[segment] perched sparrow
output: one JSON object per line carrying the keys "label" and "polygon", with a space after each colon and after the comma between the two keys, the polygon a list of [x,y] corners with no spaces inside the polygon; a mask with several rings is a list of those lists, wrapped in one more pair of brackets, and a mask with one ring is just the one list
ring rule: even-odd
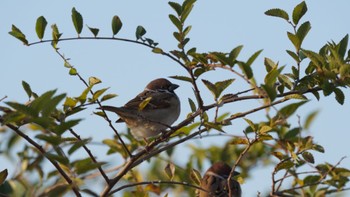
{"label": "perched sparrow", "polygon": [[[208,192],[206,192],[201,190],[197,193],[199,193],[198,197],[229,197],[228,181],[227,180],[231,171],[231,167],[226,164],[227,163],[221,162],[217,162],[212,165],[206,172],[203,178],[202,178],[200,186]],[[231,182],[230,188],[232,193],[231,197],[241,197],[241,189],[240,185],[237,181],[232,179]],[[239,174],[238,172],[234,172],[234,176]]]}
{"label": "perched sparrow", "polygon": [[[172,83],[166,79],[160,78],[152,81],[147,85],[143,92],[139,94],[133,99],[126,103],[123,107],[103,106],[100,109],[117,113],[121,118],[116,122],[125,122],[130,129],[133,136],[138,140],[142,139],[146,139],[150,137],[156,136],[168,128],[176,121],[179,116],[180,112],[180,102],[178,97],[173,91],[180,86]],[[140,104],[142,105],[145,101],[145,99],[150,99],[145,107],[141,107]]]}

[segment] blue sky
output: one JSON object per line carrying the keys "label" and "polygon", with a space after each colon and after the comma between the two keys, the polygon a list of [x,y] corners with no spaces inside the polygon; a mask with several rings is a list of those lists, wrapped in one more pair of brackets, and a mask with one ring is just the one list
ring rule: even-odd
{"label": "blue sky", "polygon": [[[52,1],[0,1],[0,40],[1,74],[0,98],[8,96],[7,101],[16,101],[23,102],[27,99],[21,85],[22,80],[27,81],[37,93],[57,88],[59,93],[64,92],[71,96],[78,96],[84,87],[79,80],[68,75],[68,70],[63,67],[63,62],[55,53],[49,43],[26,47],[8,34],[13,23],[20,28],[30,42],[37,40],[34,27],[37,17],[44,15],[50,25],[56,23],[65,38],[77,36],[71,21],[71,10],[74,6],[83,16],[84,23],[92,27],[100,28],[99,36],[112,36],[110,25],[112,16],[119,15],[124,25],[118,36],[134,39],[137,25],[143,25],[147,31],[146,36],[156,40],[164,50],[176,49],[176,42],[172,35],[175,28],[168,19],[168,14],[173,13],[166,1],[98,1],[84,1],[80,0],[54,4]],[[278,0],[256,1],[251,0],[241,1],[219,0],[221,1],[198,1],[186,24],[192,24],[189,46],[196,46],[198,51],[229,51],[238,45],[245,45],[241,54],[242,59],[246,59],[257,50],[265,49],[253,65],[258,79],[264,77],[258,73],[264,71],[263,58],[268,57],[282,65],[292,66],[294,62],[284,50],[293,48],[287,38],[286,31],[293,31],[285,21],[263,15],[266,10],[277,7],[284,9],[289,13],[300,1],[291,0],[287,2]],[[58,44],[61,50],[84,77],[95,76],[103,80],[101,87],[110,87],[109,92],[119,94],[117,98],[108,103],[115,105],[122,105],[143,89],[147,82],[155,78],[186,74],[176,63],[166,58],[152,53],[148,48],[128,43],[109,41],[73,41]],[[349,145],[348,140],[350,136],[347,122],[350,104],[349,99],[345,99],[345,105],[339,106],[332,95],[318,101],[310,95],[311,102],[297,113],[303,120],[309,112],[319,110],[320,112],[309,131],[315,137],[315,141],[324,146],[326,150],[326,154],[317,154],[316,162],[328,161],[335,164],[342,156],[349,156]],[[310,20],[312,28],[302,47],[316,51],[328,41],[338,41],[350,32],[349,20],[350,16],[350,1],[306,1],[309,11],[301,21]],[[260,175],[248,180],[243,186],[243,190],[248,192],[246,196],[253,196],[258,191],[264,192],[269,187],[270,173],[263,169],[257,169],[255,173]],[[113,135],[102,128],[92,126],[92,121],[97,121],[90,110],[86,115],[85,120],[79,129],[84,130],[85,137],[93,136],[95,142]],[[191,87],[185,83],[176,81],[181,87],[176,91],[183,103],[181,119],[190,111],[186,101],[189,96],[193,98]],[[236,77],[226,72],[220,71],[213,75],[208,75],[209,79],[216,81]],[[233,133],[239,135],[245,126],[243,122],[236,122]],[[190,142],[200,146],[216,142],[198,140]],[[82,36],[90,36],[91,34],[84,25]],[[342,166],[350,167],[350,159],[344,159]],[[51,38],[51,31],[46,31],[45,38]],[[205,99],[208,103],[212,102],[210,93]],[[235,92],[240,87],[233,85],[231,91]],[[350,94],[347,89],[344,94],[349,98]],[[293,118],[292,123],[297,125],[297,119]],[[239,111],[241,106],[231,106]],[[258,115],[252,117],[259,121]],[[123,130],[124,125],[117,125]]]}

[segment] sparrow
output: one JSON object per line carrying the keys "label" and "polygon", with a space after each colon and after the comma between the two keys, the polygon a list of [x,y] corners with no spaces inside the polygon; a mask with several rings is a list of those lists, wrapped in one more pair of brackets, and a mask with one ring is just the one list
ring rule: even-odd
{"label": "sparrow", "polygon": [[139,94],[134,98],[121,107],[107,106],[103,106],[98,109],[114,112],[121,118],[115,122],[125,122],[131,133],[137,140],[144,139],[146,142],[148,138],[156,136],[163,132],[173,124],[178,118],[180,114],[180,101],[174,90],[178,88],[179,86],[170,82],[168,79],[160,78],[152,81],[145,87],[144,91]]}
{"label": "sparrow", "polygon": [[[207,191],[199,190],[198,193],[199,193],[198,197],[229,197],[228,180],[227,180],[231,171],[232,168],[230,166],[223,162],[216,162],[206,171],[202,179],[201,180],[200,187]],[[230,197],[241,197],[242,192],[241,189],[240,185],[237,181],[232,179],[231,181],[231,185],[230,186],[232,194]],[[234,171],[233,177],[239,174],[238,172]]]}

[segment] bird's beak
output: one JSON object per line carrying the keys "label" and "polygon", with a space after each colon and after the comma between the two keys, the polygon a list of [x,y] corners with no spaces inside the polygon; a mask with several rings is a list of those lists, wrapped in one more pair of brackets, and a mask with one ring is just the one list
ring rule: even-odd
{"label": "bird's beak", "polygon": [[170,91],[173,91],[179,87],[180,86],[176,84],[172,84],[169,88]]}

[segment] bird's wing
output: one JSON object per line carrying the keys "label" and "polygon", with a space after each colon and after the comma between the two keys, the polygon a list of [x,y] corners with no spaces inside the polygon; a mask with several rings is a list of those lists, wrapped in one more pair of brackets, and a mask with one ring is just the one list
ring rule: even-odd
{"label": "bird's wing", "polygon": [[170,98],[174,96],[172,94],[164,92],[155,92],[145,91],[141,93],[127,103],[125,104],[124,108],[138,110],[139,108],[140,103],[146,99],[150,97],[152,98],[143,110],[151,110],[167,108],[170,106]]}

